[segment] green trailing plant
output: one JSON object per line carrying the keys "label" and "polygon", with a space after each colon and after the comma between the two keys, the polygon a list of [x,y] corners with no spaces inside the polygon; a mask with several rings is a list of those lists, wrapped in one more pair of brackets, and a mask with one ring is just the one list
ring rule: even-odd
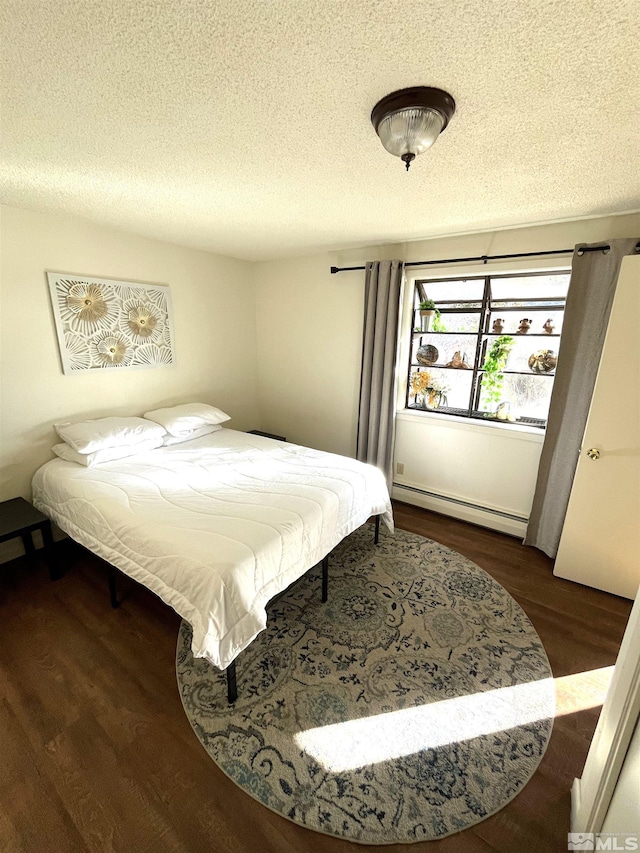
{"label": "green trailing plant", "polygon": [[430,299],[426,299],[421,301],[419,306],[421,311],[430,310],[435,310],[435,302]]}
{"label": "green trailing plant", "polygon": [[440,311],[436,307],[432,322],[432,332],[446,332],[447,330],[445,325],[442,321],[441,315]]}
{"label": "green trailing plant", "polygon": [[503,372],[509,355],[515,342],[513,337],[509,335],[502,335],[495,339],[486,355],[483,366],[482,383],[486,403],[499,403],[501,399],[504,376]]}

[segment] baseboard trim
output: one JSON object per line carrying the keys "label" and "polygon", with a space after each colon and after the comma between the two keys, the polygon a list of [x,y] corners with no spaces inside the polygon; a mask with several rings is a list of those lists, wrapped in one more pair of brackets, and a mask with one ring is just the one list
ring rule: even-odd
{"label": "baseboard trim", "polygon": [[528,519],[524,517],[502,511],[480,506],[464,500],[441,495],[411,486],[393,483],[392,495],[395,499],[465,521],[502,532],[518,538],[524,537],[526,530]]}

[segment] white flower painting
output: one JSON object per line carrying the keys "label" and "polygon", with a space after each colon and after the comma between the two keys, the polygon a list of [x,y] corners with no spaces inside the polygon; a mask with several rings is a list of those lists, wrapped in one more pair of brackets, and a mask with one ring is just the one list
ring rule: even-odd
{"label": "white flower painting", "polygon": [[165,367],[175,364],[173,350],[173,331],[169,288],[165,285],[148,285],[139,283],[49,272],[47,274],[64,374],[87,370]]}

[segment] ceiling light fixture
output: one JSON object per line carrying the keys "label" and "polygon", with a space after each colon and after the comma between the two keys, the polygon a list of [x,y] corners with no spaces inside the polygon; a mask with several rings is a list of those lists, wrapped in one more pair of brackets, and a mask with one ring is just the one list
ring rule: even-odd
{"label": "ceiling light fixture", "polygon": [[431,147],[439,135],[444,130],[455,111],[455,101],[449,94],[442,90],[430,87],[412,87],[391,93],[377,103],[371,112],[371,121],[387,152],[399,157],[405,162],[407,171],[415,157]]}

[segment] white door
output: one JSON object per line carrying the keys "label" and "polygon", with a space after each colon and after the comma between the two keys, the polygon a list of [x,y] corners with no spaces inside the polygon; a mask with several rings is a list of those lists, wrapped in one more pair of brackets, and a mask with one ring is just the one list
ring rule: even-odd
{"label": "white door", "polygon": [[632,599],[640,584],[640,256],[627,256],[622,263],[595,388],[553,574]]}

